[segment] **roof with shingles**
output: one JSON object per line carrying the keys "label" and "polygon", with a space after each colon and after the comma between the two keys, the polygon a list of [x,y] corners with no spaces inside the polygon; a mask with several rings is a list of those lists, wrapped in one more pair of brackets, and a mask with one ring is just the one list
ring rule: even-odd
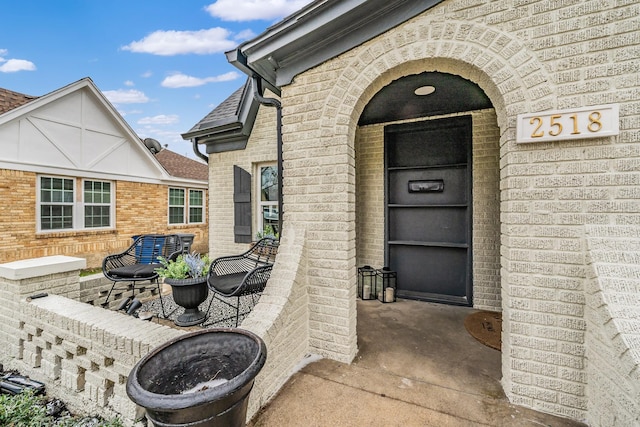
{"label": "roof with shingles", "polygon": [[248,81],[244,85],[240,87],[220,104],[209,113],[191,128],[186,134],[200,130],[214,127],[221,124],[238,119],[238,113],[241,106],[244,94],[249,89]]}
{"label": "roof with shingles", "polygon": [[0,115],[5,113],[21,106],[33,100],[39,98],[37,97],[24,94],[12,91],[4,88],[0,88]]}
{"label": "roof with shingles", "polygon": [[167,149],[163,149],[155,155],[157,159],[170,175],[177,177],[204,181],[208,181],[208,173],[209,167],[205,164],[181,155]]}

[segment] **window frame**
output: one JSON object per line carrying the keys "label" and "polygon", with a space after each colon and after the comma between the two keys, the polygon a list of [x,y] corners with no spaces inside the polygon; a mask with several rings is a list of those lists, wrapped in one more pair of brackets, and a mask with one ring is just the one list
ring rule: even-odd
{"label": "window frame", "polygon": [[[109,180],[102,180],[85,178],[81,180],[82,194],[81,210],[83,229],[88,230],[110,229],[114,227],[115,221],[115,183]],[[109,203],[101,202],[87,202],[85,198],[85,184],[89,182],[96,183],[109,184]],[[89,206],[98,206],[100,207],[109,206],[109,224],[93,227],[86,227],[87,220],[85,208]]]}
{"label": "window frame", "polygon": [[[188,207],[187,218],[189,224],[205,224],[205,192],[203,189],[199,189],[189,188],[188,191]],[[196,192],[200,193],[201,197],[200,198],[201,204],[197,205],[192,205],[192,200],[191,198],[192,192]],[[200,221],[191,221],[192,213],[192,209],[200,209]]]}
{"label": "window frame", "polygon": [[[184,187],[168,187],[167,192],[167,222],[169,226],[176,226],[194,224],[206,224],[206,194],[205,189]],[[193,206],[194,209],[198,208],[201,209],[201,216],[200,221],[191,221],[191,211],[192,207],[191,200],[191,192],[197,192],[201,193],[202,204]],[[176,204],[172,204],[171,196],[172,190],[178,190],[183,192],[183,203],[180,205]],[[178,207],[182,209],[182,222],[171,222],[171,212],[172,208],[178,208]]]}
{"label": "window frame", "polygon": [[[261,234],[264,233],[264,214],[263,207],[271,206],[275,211],[277,213],[280,195],[278,193],[278,199],[271,201],[262,201],[262,173],[264,168],[275,168],[277,179],[281,179],[277,174],[277,162],[266,162],[264,163],[260,163],[256,165],[256,177],[255,181],[256,191],[256,205],[255,209],[257,226],[256,227],[257,233]],[[278,182],[276,179],[275,185],[278,190]],[[277,218],[274,225],[277,225]],[[279,233],[279,229],[275,232]]]}
{"label": "window frame", "polygon": [[[36,175],[36,227],[38,233],[55,233],[66,232],[89,231],[109,229],[113,229],[115,225],[115,185],[114,181],[103,179],[94,179],[69,176],[42,174]],[[72,202],[43,201],[42,193],[44,189],[43,184],[43,179],[48,179],[52,180],[59,179],[65,181],[70,181],[72,185]],[[43,222],[42,208],[45,206],[66,206],[71,207],[71,227],[59,228],[43,228],[44,220]],[[86,203],[85,198],[84,187],[86,182],[109,183],[109,203]],[[109,206],[109,225],[96,227],[86,227],[85,206]]]}

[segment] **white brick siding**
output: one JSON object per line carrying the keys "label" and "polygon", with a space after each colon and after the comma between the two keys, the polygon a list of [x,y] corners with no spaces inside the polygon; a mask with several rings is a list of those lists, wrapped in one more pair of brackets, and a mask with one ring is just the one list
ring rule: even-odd
{"label": "white brick siding", "polygon": [[[585,303],[587,268],[585,225],[638,225],[640,169],[638,54],[638,2],[524,1],[447,1],[372,40],[299,75],[282,92],[283,114],[285,234],[290,226],[306,230],[309,294],[326,297],[310,300],[310,349],[338,360],[349,361],[357,350],[355,334],[355,298],[356,266],[363,264],[379,265],[383,257],[382,173],[381,126],[358,128],[356,123],[367,102],[384,86],[402,76],[429,71],[452,73],[477,83],[492,100],[496,118],[474,116],[474,289],[476,307],[503,310],[503,386],[512,402],[578,420],[608,419],[606,414],[591,414],[586,391],[604,385],[596,374],[588,375]],[[515,145],[516,114],[593,105],[619,103],[621,133],[618,137]],[[343,324],[345,329],[334,335],[323,333],[323,325]],[[501,296],[495,282],[501,280]]]}

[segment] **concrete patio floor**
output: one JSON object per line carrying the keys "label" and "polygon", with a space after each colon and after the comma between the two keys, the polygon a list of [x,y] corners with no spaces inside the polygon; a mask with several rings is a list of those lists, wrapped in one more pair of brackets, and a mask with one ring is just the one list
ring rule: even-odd
{"label": "concrete patio floor", "polygon": [[501,371],[501,352],[485,346],[469,335],[463,324],[464,318],[476,309],[405,300],[390,304],[358,300],[358,354],[351,365],[328,360],[321,360],[308,365],[292,377],[271,402],[250,421],[249,427],[318,426],[523,426],[585,426],[582,424],[509,404],[500,385]]}

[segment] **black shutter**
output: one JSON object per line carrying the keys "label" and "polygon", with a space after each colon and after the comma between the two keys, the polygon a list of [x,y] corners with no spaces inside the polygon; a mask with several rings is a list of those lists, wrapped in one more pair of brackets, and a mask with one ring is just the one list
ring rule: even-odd
{"label": "black shutter", "polygon": [[252,223],[251,206],[251,174],[239,167],[234,165],[234,237],[236,243],[248,243],[252,242],[251,221]]}

